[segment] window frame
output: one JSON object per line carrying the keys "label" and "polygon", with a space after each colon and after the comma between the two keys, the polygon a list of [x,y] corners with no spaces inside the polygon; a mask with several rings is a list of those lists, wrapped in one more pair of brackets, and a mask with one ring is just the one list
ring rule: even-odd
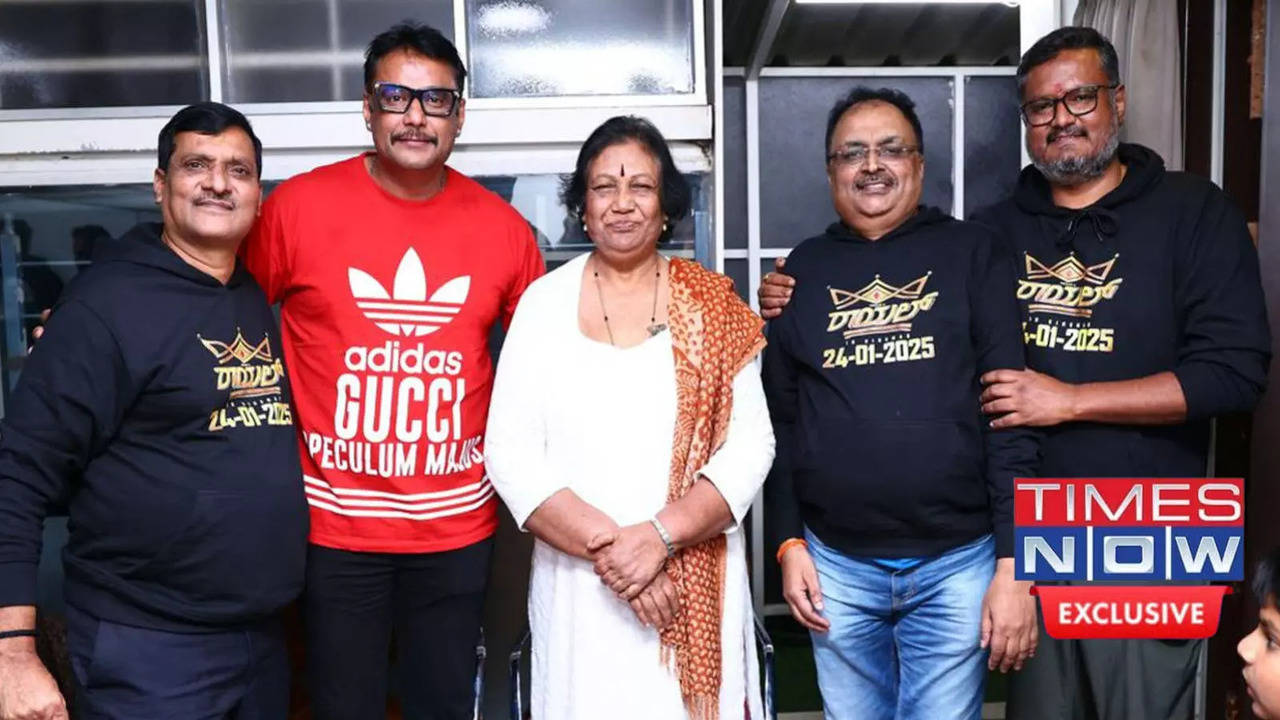
{"label": "window frame", "polygon": [[[469,111],[569,109],[609,107],[652,107],[709,106],[709,95],[705,24],[707,3],[715,0],[679,0],[689,4],[693,36],[692,54],[694,87],[691,93],[639,95],[567,95],[540,97],[506,97],[484,98],[473,97],[474,83],[468,83],[464,89]],[[67,108],[0,109],[0,122],[70,119],[103,120],[155,115],[167,117],[183,105],[159,106],[98,106]],[[222,11],[219,0],[204,0],[205,44],[200,53],[192,55],[198,66],[201,53],[207,61],[208,100],[227,103],[223,85],[223,68]],[[249,114],[260,113],[303,114],[345,112],[359,100],[269,103],[235,103],[236,107]],[[454,43],[461,57],[468,58],[470,45],[467,33],[466,0],[453,0]],[[332,54],[328,51],[306,51],[295,55]]]}
{"label": "window frame", "polygon": [[[142,162],[130,159],[129,155],[154,152],[155,139],[161,127],[182,105],[29,109],[0,109],[0,172],[6,186],[115,182],[135,182]],[[705,28],[707,3],[719,0],[682,0],[692,5],[695,92],[675,95],[611,96],[566,96],[531,98],[470,98],[473,85],[466,86],[467,112],[465,128],[458,142],[458,150],[579,143],[602,121],[617,114],[636,114],[650,118],[671,142],[711,142],[713,138],[713,109],[709,99]],[[314,157],[346,157],[372,145],[362,120],[360,100],[275,103],[238,103],[234,106],[249,116],[270,158],[280,157],[263,168],[274,176],[272,165],[296,172]],[[223,102],[221,15],[220,0],[203,0],[210,98]],[[465,0],[453,0],[455,44],[465,58],[467,51]]]}
{"label": "window frame", "polygon": [[[473,109],[520,109],[612,107],[623,106],[678,106],[705,105],[709,102],[708,71],[706,56],[706,5],[710,0],[680,0],[690,4],[693,38],[692,58],[694,74],[693,92],[689,93],[677,93],[657,95],[565,95],[561,96],[472,98],[474,83],[468,83],[464,93],[468,99],[468,113]],[[462,57],[469,60],[470,43],[466,25],[466,0],[453,0],[456,44]]]}

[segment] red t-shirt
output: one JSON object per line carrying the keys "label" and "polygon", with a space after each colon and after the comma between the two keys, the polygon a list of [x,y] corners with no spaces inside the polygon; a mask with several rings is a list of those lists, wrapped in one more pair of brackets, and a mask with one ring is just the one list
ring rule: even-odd
{"label": "red t-shirt", "polygon": [[494,373],[486,339],[498,318],[507,325],[525,288],[545,270],[529,225],[509,204],[474,181],[450,169],[442,192],[425,202],[404,201],[385,192],[371,179],[360,156],[291,178],[271,193],[242,256],[272,302],[282,302],[282,340],[296,405],[306,495],[311,507],[311,541],[322,546],[365,552],[437,552],[466,546],[490,536],[496,527],[496,498],[483,466],[483,438]]}

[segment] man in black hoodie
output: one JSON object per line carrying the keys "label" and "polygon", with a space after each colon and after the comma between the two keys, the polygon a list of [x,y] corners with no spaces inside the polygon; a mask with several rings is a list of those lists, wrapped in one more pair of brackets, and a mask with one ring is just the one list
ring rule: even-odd
{"label": "man in black hoodie", "polygon": [[[1126,103],[1115,50],[1103,36],[1088,28],[1063,28],[1042,38],[1025,55],[1018,70],[1027,147],[1034,164],[1023,171],[1013,197],[981,213],[978,219],[998,229],[1017,249],[1021,271],[1016,292],[1023,305],[1029,370],[994,372],[985,377],[984,407],[997,427],[1044,426],[1041,477],[1197,477],[1206,474],[1210,417],[1252,410],[1264,388],[1271,350],[1257,258],[1243,216],[1214,184],[1196,176],[1165,171],[1161,158],[1144,146],[1118,143]],[[1192,717],[1196,665],[1203,643],[1187,641],[1048,641],[1040,655],[1012,682],[1008,716],[1015,719],[1092,717],[1131,720]]]}
{"label": "man in black hoodie", "polygon": [[[1165,171],[1162,160],[1146,147],[1118,142],[1126,102],[1115,51],[1107,39],[1090,28],[1067,27],[1043,37],[1024,55],[1017,74],[1032,166],[1024,169],[1013,197],[978,214],[977,219],[997,229],[1017,253],[1019,277],[1014,291],[1022,306],[1028,371],[1002,370],[985,375],[984,407],[997,427],[1034,426],[1043,428],[1041,477],[1198,477],[1206,473],[1210,417],[1251,410],[1264,388],[1271,350],[1256,254],[1241,214],[1215,185],[1200,177]],[[1057,641],[1045,636],[1039,653],[1011,682],[1007,716],[1012,719],[1181,720],[1192,716],[1195,674],[1202,642],[1152,640]],[[765,316],[784,305],[790,282],[783,279],[760,291]]]}
{"label": "man in black hoodie", "polygon": [[839,222],[795,248],[787,265],[798,281],[792,307],[771,325],[763,372],[778,443],[778,458],[766,489],[786,599],[795,618],[811,630],[827,718],[977,720],[981,715],[984,682],[989,664],[1007,670],[1021,665],[1035,646],[1035,610],[1028,584],[1013,579],[1012,478],[1028,474],[1035,461],[1035,438],[1030,432],[987,429],[978,404],[980,373],[1024,366],[1016,303],[1007,291],[1014,278],[1013,260],[986,229],[919,205],[924,171],[921,128],[911,100],[897,91],[857,88],[833,107],[827,127],[828,177]]}
{"label": "man in black hoodie", "polygon": [[277,613],[301,591],[308,525],[289,396],[275,321],[262,291],[235,257],[260,208],[261,145],[243,114],[218,103],[201,103],[179,111],[160,132],[154,190],[164,223],[137,225],[67,289],[17,384],[0,436],[0,720],[66,718],[65,703],[34,651],[36,576],[44,518],[55,504],[69,506],[70,538],[65,552],[69,650],[87,718],[284,718],[288,708],[288,665]]}

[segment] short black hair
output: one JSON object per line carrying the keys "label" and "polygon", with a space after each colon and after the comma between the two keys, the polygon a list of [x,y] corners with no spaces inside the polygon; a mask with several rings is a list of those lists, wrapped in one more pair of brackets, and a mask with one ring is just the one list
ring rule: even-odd
{"label": "short black hair", "polygon": [[690,187],[676,167],[666,141],[658,129],[647,119],[635,116],[616,116],[607,120],[589,135],[579,152],[574,172],[562,180],[560,199],[571,215],[581,220],[585,211],[588,176],[590,165],[606,148],[630,141],[639,142],[657,161],[660,167],[660,201],[662,210],[668,221],[668,226],[659,239],[660,243],[669,239],[677,222],[689,213],[692,201]]}
{"label": "short black hair", "polygon": [[455,45],[437,29],[428,25],[405,20],[374,37],[366,49],[364,68],[364,84],[367,91],[372,87],[378,62],[386,56],[397,50],[408,51],[449,64],[454,72],[457,92],[462,93],[467,72]]}
{"label": "short black hair", "polygon": [[1275,547],[1256,566],[1252,587],[1255,599],[1260,607],[1275,606],[1277,602],[1277,591],[1280,591],[1280,547]]}
{"label": "short black hair", "polygon": [[907,94],[899,90],[888,88],[873,89],[865,86],[856,86],[834,104],[829,113],[823,153],[825,159],[830,152],[831,141],[836,127],[843,116],[853,107],[866,102],[875,101],[885,102],[897,108],[907,119],[914,131],[920,155],[924,155],[924,144],[923,129],[915,109],[915,103]]}
{"label": "short black hair", "polygon": [[183,132],[194,132],[204,135],[218,135],[230,128],[240,128],[248,135],[253,145],[257,176],[261,179],[262,167],[262,144],[245,115],[229,106],[218,102],[205,101],[188,106],[178,111],[160,131],[158,139],[158,168],[166,173],[176,145],[176,136]]}
{"label": "short black hair", "polygon": [[1118,54],[1109,39],[1093,28],[1082,26],[1066,26],[1053,31],[1036,41],[1023,55],[1016,72],[1016,78],[1019,96],[1023,93],[1027,77],[1033,69],[1053,59],[1060,53],[1067,50],[1090,49],[1097,51],[1109,84],[1116,85],[1120,83],[1120,72]]}

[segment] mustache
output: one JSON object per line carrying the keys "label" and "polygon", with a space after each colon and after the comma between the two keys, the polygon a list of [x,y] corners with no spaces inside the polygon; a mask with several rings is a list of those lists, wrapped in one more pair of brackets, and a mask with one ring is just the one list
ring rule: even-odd
{"label": "mustache", "polygon": [[886,170],[881,170],[871,173],[865,173],[859,176],[854,184],[856,188],[861,189],[871,184],[882,183],[890,187],[896,186],[896,178]]}
{"label": "mustache", "polygon": [[207,193],[198,197],[194,200],[194,204],[198,205],[213,204],[227,207],[230,209],[235,209],[236,205],[235,201],[231,198],[229,194],[222,196]]}
{"label": "mustache", "polygon": [[434,135],[430,135],[413,131],[402,131],[391,135],[391,142],[410,141],[428,142],[438,146],[438,137]]}
{"label": "mustache", "polygon": [[1077,124],[1064,127],[1051,129],[1046,138],[1046,144],[1050,144],[1060,137],[1075,137],[1088,138],[1088,132],[1081,126]]}

